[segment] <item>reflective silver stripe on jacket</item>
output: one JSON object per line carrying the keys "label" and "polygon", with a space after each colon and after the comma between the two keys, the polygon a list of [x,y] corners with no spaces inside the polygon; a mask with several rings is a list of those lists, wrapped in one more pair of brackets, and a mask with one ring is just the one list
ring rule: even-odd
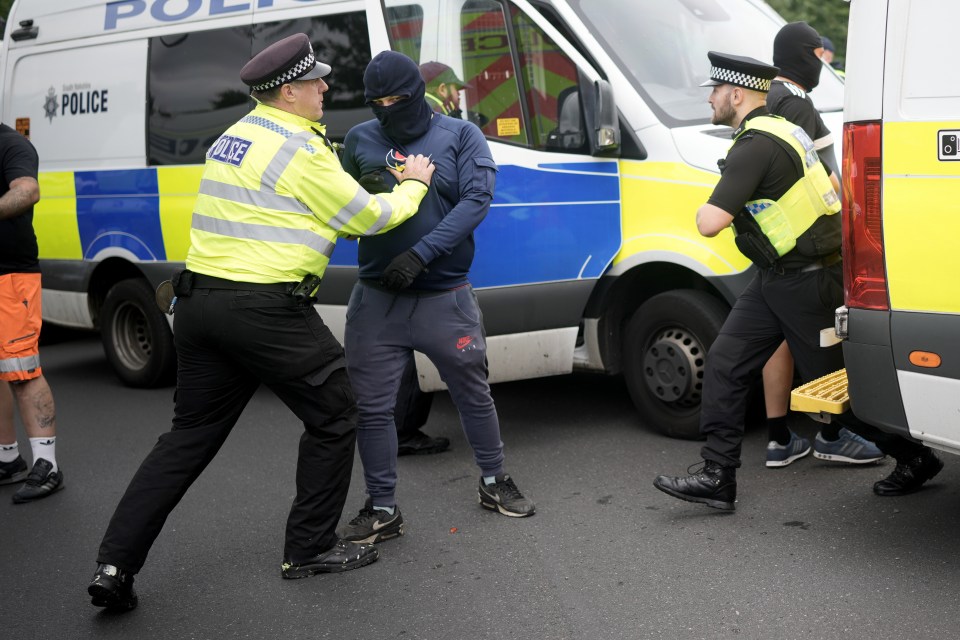
{"label": "reflective silver stripe on jacket", "polygon": [[305,205],[295,198],[278,194],[274,190],[256,191],[229,184],[211,180],[206,178],[201,180],[199,193],[235,203],[286,212],[313,216],[313,212]]}
{"label": "reflective silver stripe on jacket", "polygon": [[295,229],[258,224],[230,221],[194,213],[192,221],[192,228],[198,230],[232,238],[270,242],[293,244],[305,246],[329,258],[334,249],[336,243],[311,231],[303,229]]}
{"label": "reflective silver stripe on jacket", "polygon": [[[359,187],[354,196],[328,223],[331,228],[339,230],[367,207],[371,194]],[[376,194],[375,198],[381,207],[381,214],[369,230],[364,233],[372,235],[384,227],[388,222],[392,214],[392,207],[388,201]]]}
{"label": "reflective silver stripe on jacket", "polygon": [[311,132],[301,132],[290,136],[280,148],[268,165],[261,178],[261,188],[275,190],[277,182],[282,174],[292,161],[296,152],[303,147],[309,149],[312,154],[315,150],[306,142],[316,135]]}
{"label": "reflective silver stripe on jacket", "polygon": [[0,359],[0,372],[5,373],[28,372],[36,369],[40,367],[39,355],[33,355],[29,356]]}
{"label": "reflective silver stripe on jacket", "polygon": [[[296,135],[293,132],[270,120],[262,117],[249,115],[238,121],[241,123],[257,125],[279,134],[286,138],[290,138]],[[303,143],[301,148],[312,154],[316,153],[316,148],[307,143]],[[314,137],[315,134],[309,134],[308,139]]]}
{"label": "reflective silver stripe on jacket", "polygon": [[[316,153],[316,149],[307,142],[317,134],[310,132],[300,132],[295,134],[267,119],[255,116],[247,116],[239,122],[257,125],[284,136],[287,140],[270,162],[261,179],[261,189],[275,189],[278,180],[293,158],[297,150],[304,149],[311,153]],[[367,207],[370,195],[360,187],[353,199],[338,212],[327,224],[335,230],[340,230]],[[375,196],[381,208],[381,215],[366,233],[370,235],[374,234],[387,225],[392,215],[393,209],[389,202],[379,196]]]}

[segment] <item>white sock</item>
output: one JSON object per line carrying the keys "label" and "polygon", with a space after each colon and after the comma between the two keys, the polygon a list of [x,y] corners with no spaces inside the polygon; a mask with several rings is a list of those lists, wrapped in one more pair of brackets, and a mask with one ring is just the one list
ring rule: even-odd
{"label": "white sock", "polygon": [[4,463],[8,463],[16,460],[19,455],[18,442],[15,441],[11,444],[0,444],[0,462]]}
{"label": "white sock", "polygon": [[495,484],[496,480],[496,476],[483,476],[483,480],[485,485],[489,486]]}
{"label": "white sock", "polygon": [[44,437],[40,438],[29,438],[32,449],[34,464],[38,459],[43,458],[52,463],[53,467],[51,471],[56,472],[58,468],[55,456],[55,437]]}
{"label": "white sock", "polygon": [[373,506],[374,511],[375,510],[379,510],[384,511],[391,515],[395,514],[396,507]]}

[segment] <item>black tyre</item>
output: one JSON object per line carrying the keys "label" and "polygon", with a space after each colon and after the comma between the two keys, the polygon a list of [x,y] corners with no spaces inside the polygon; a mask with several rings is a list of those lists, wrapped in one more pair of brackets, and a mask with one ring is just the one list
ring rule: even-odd
{"label": "black tyre", "polygon": [[690,439],[699,439],[699,412],[706,353],[716,338],[729,311],[725,304],[711,295],[696,290],[677,290],[654,296],[642,305],[629,320],[626,327],[622,358],[624,376],[632,399],[644,424],[671,437]]}
{"label": "black tyre", "polygon": [[100,314],[101,335],[106,356],[117,375],[127,386],[143,388],[162,386],[172,383],[176,372],[176,356],[172,334],[165,316],[156,305],[154,293],[145,279],[127,279],[117,283],[108,292]]}

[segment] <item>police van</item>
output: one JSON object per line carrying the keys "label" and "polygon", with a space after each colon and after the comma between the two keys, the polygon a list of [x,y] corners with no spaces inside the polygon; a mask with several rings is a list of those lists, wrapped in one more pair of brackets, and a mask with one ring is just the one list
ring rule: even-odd
{"label": "police van", "polygon": [[960,226],[960,69],[955,63],[956,54],[942,44],[952,41],[952,30],[960,21],[960,4],[952,0],[853,0],[850,10],[843,137],[843,203],[845,305],[837,311],[837,333],[842,339],[846,369],[796,394],[794,404],[811,412],[836,413],[849,406],[858,417],[885,430],[914,438],[943,450],[960,454],[960,252],[957,248]]}
{"label": "police van", "polygon": [[[698,87],[708,74],[707,50],[723,50],[768,60],[782,18],[758,0],[56,0],[16,0],[1,49],[2,119],[30,136],[41,157],[41,198],[35,217],[44,277],[44,316],[51,323],[100,329],[108,358],[124,382],[145,387],[165,381],[176,366],[168,320],[154,305],[153,289],[185,260],[193,205],[207,148],[223,131],[252,107],[238,70],[256,51],[293,32],[309,33],[319,58],[333,65],[323,116],[329,137],[340,141],[351,126],[373,116],[363,102],[362,73],[373,53],[394,48],[421,62],[442,61],[467,82],[460,107],[483,129],[500,170],[490,214],[476,232],[476,257],[471,276],[484,314],[492,382],[567,373],[575,369],[624,375],[643,422],[674,436],[696,437],[704,358],[734,298],[750,277],[748,261],[736,249],[729,231],[708,239],[698,234],[693,215],[717,183],[717,163],[731,143],[729,128],[711,125],[706,90]],[[341,239],[320,288],[320,312],[336,333],[342,331],[345,305],[356,276],[356,244]],[[826,66],[815,96],[820,108],[840,118],[843,84]],[[443,384],[426,361],[418,359],[422,386],[429,391]]]}

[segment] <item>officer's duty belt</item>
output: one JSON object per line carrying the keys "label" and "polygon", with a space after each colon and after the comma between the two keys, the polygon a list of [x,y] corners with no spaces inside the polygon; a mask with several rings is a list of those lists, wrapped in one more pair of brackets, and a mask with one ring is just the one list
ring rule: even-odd
{"label": "officer's duty belt", "polygon": [[244,291],[259,292],[291,293],[298,283],[294,282],[266,283],[254,283],[234,281],[197,273],[193,273],[193,289],[214,289]]}
{"label": "officer's duty belt", "polygon": [[838,252],[835,254],[818,259],[818,260],[799,269],[800,272],[807,272],[829,267],[840,262],[842,257],[840,253]]}
{"label": "officer's duty belt", "polygon": [[829,267],[834,265],[840,262],[842,258],[841,253],[837,253],[824,257],[804,266],[795,268],[784,268],[776,264],[770,268],[775,273],[781,275],[785,275],[809,272]]}

